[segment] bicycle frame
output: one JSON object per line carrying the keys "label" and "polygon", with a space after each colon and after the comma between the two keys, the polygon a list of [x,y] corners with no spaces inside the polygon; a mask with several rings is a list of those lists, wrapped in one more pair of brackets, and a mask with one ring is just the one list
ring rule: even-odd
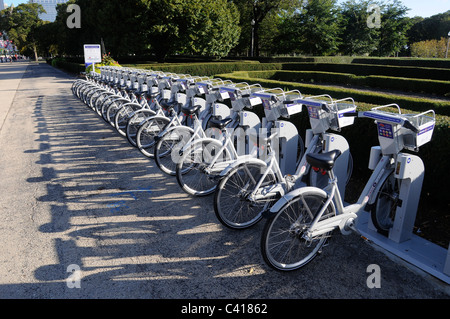
{"label": "bicycle frame", "polygon": [[[359,215],[364,209],[365,205],[369,203],[372,197],[376,196],[383,182],[393,170],[391,156],[386,155],[381,158],[359,197],[357,203],[345,206],[342,199],[337,186],[337,180],[332,172],[329,172],[330,179],[327,187],[322,190],[315,188],[313,189],[322,191],[327,194],[327,200],[313,222],[312,222],[304,236],[306,240],[311,240],[316,237],[333,230],[339,228],[342,234],[347,234],[353,231],[358,232],[353,225]],[[335,208],[336,216],[320,221],[324,212],[333,201]],[[289,195],[290,199],[296,198],[312,188],[305,187],[298,189],[298,191]],[[281,202],[273,207],[274,211],[277,207],[281,207]],[[288,202],[290,200],[286,198]]]}

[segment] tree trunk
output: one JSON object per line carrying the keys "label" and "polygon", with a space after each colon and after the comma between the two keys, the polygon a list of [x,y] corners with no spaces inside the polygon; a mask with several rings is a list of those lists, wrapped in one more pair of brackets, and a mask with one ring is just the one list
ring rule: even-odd
{"label": "tree trunk", "polygon": [[254,29],[254,41],[253,43],[254,47],[253,49],[254,57],[259,57],[260,53],[259,42],[259,22],[255,22]]}
{"label": "tree trunk", "polygon": [[35,59],[35,61],[38,62],[38,57],[37,48],[35,44],[34,43],[33,48]]}

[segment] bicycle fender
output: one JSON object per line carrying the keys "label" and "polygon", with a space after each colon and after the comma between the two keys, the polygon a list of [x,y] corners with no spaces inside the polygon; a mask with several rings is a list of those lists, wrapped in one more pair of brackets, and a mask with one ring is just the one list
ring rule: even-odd
{"label": "bicycle fender", "polygon": [[155,141],[157,141],[161,139],[164,136],[175,130],[181,130],[189,132],[193,134],[194,132],[194,131],[191,127],[183,126],[174,126],[167,129],[168,130],[164,130],[159,134],[161,135],[155,136]]}
{"label": "bicycle fender", "polygon": [[252,163],[256,164],[267,165],[267,163],[259,159],[254,157],[251,155],[246,155],[239,157],[236,161],[229,165],[221,172],[219,176],[222,177],[223,177],[229,173],[232,169],[239,166],[240,165],[248,163]]}
{"label": "bicycle fender", "polygon": [[195,130],[190,127],[186,126],[174,126],[167,129],[166,133],[168,133],[174,130],[185,130],[193,133],[194,131]]}
{"label": "bicycle fender", "polygon": [[307,186],[308,187],[301,187],[293,190],[279,199],[269,210],[263,213],[265,217],[269,217],[273,216],[277,213],[284,207],[293,200],[307,192],[312,191],[319,193],[327,198],[328,194],[323,190],[315,187],[311,187]]}
{"label": "bicycle fender", "polygon": [[379,191],[381,187],[384,183],[385,181],[394,169],[395,168],[391,168],[385,170],[380,179],[377,183],[375,187],[369,196],[369,199],[366,205],[373,205],[375,202]]}
{"label": "bicycle fender", "polygon": [[152,116],[155,116],[156,114],[156,112],[150,109],[140,108],[142,109],[139,109],[135,111],[134,110],[134,115],[140,113],[146,113],[144,112],[152,113],[151,117]]}
{"label": "bicycle fender", "polygon": [[203,142],[215,143],[220,142],[216,139],[212,138],[203,138],[199,139],[194,139],[182,147],[181,151],[184,152],[194,144],[196,143]]}
{"label": "bicycle fender", "polygon": [[125,103],[121,106],[123,107],[127,106],[131,106],[132,104],[132,106],[141,107],[141,105],[137,103],[133,102],[127,102],[129,103]]}

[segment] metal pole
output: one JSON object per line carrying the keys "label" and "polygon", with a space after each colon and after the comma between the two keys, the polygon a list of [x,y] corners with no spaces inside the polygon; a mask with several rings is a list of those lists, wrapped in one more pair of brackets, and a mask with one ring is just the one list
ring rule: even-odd
{"label": "metal pole", "polygon": [[256,20],[252,19],[251,24],[252,29],[251,40],[251,50],[250,54],[252,58],[254,55],[254,29],[255,21]]}
{"label": "metal pole", "polygon": [[448,34],[448,38],[447,45],[446,54],[445,58],[448,58],[448,54],[450,42],[450,31]]}

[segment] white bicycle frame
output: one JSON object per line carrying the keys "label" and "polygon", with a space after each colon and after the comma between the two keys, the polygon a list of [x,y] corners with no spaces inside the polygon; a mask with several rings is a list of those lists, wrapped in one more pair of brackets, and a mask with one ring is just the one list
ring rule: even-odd
{"label": "white bicycle frame", "polygon": [[[328,186],[324,190],[314,187],[302,187],[290,193],[272,207],[271,211],[277,211],[287,203],[293,199],[303,195],[313,189],[318,192],[321,192],[327,196],[327,200],[318,214],[305,233],[304,238],[311,241],[316,237],[329,232],[339,227],[342,234],[348,234],[353,231],[358,232],[354,226],[354,222],[372,197],[376,196],[384,180],[393,170],[392,156],[385,155],[381,158],[358,199],[357,203],[345,206],[337,185],[337,180],[331,170],[330,177]],[[320,220],[330,204],[334,204],[336,216],[321,221]]]}

